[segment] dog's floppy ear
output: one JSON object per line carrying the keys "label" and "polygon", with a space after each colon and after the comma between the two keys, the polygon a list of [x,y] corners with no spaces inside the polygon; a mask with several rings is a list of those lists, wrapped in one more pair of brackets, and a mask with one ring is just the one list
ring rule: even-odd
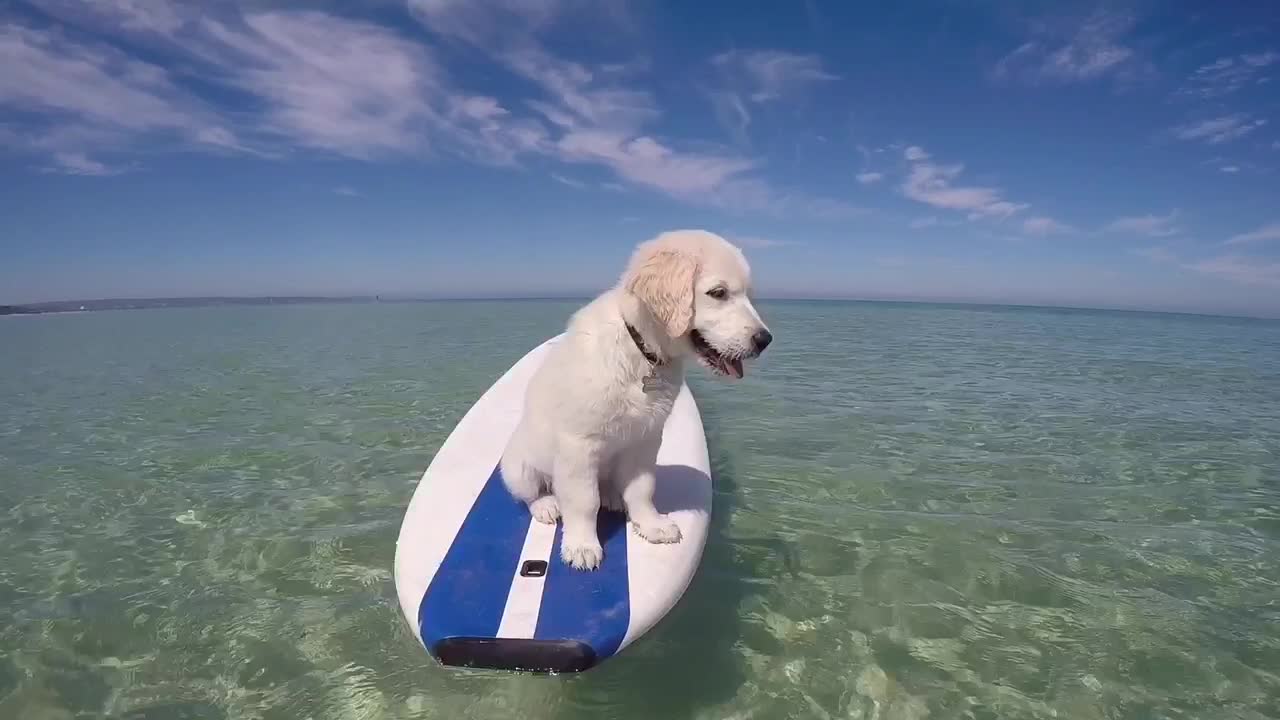
{"label": "dog's floppy ear", "polygon": [[699,262],[693,255],[669,249],[642,247],[635,255],[624,279],[624,288],[645,303],[664,326],[671,337],[681,336],[690,331],[693,317],[693,288]]}

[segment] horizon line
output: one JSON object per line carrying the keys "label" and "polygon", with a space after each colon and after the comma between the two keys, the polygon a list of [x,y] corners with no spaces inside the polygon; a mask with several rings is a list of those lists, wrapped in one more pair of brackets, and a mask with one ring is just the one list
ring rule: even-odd
{"label": "horizon line", "polygon": [[[15,303],[0,303],[0,307],[29,309],[41,312],[78,311],[80,306],[111,304],[144,303],[154,308],[165,302],[267,304],[277,301],[294,304],[308,303],[397,302],[497,302],[590,300],[605,290],[592,292],[560,294],[441,296],[406,294],[372,294],[218,295],[164,296],[128,296]],[[875,297],[865,296],[779,293],[756,296],[759,301],[886,303],[972,307],[994,307],[1139,313],[1272,321],[1280,320],[1280,315],[1265,315],[1210,311],[1183,310],[1151,307],[1087,305],[1066,303],[1024,302],[966,299],[933,299],[918,297]],[[85,311],[145,309],[149,307],[101,307],[91,310],[86,307]]]}

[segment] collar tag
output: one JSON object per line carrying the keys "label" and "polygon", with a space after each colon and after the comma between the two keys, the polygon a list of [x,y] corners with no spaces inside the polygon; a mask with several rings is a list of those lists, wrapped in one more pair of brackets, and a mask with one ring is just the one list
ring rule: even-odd
{"label": "collar tag", "polygon": [[662,380],[657,374],[656,369],[652,371],[642,379],[642,390],[645,392],[652,392],[656,391],[662,387]]}

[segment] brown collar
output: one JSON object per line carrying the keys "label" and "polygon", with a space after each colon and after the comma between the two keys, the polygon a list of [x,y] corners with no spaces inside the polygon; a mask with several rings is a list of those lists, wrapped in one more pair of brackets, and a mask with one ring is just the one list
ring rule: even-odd
{"label": "brown collar", "polygon": [[629,334],[644,357],[649,361],[651,365],[658,366],[663,364],[663,361],[652,351],[648,348],[640,334],[633,325],[628,322],[625,324]]}

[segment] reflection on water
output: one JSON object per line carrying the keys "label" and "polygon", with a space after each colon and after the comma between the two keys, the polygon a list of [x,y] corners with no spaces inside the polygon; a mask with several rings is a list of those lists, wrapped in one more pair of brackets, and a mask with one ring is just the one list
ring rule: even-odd
{"label": "reflection on water", "polygon": [[0,319],[0,718],[595,718],[1275,717],[1280,673],[1280,323],[1175,316],[878,304],[778,303],[765,308],[778,340],[737,385],[690,373],[708,431],[717,485],[715,523],[702,567],[685,599],[664,623],[622,655],[583,676],[550,678],[440,669],[420,650],[399,614],[390,572],[399,520],[422,470],[461,414],[507,366],[559,327],[575,305],[549,302],[348,305],[139,311]]}

